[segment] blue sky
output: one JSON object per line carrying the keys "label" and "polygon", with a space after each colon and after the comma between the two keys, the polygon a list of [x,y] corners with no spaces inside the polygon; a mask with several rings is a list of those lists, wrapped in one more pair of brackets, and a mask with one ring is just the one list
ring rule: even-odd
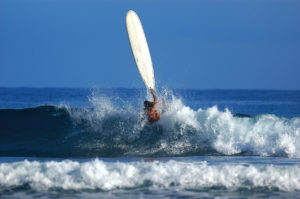
{"label": "blue sky", "polygon": [[193,0],[133,1],[118,0],[114,1],[108,0],[103,1],[89,0],[0,0],[0,86],[17,87],[100,87],[108,88],[121,87],[145,87],[136,68],[129,44],[125,24],[126,12],[130,9],[135,10],[141,18],[147,38],[152,57],[157,85],[171,88],[220,89],[300,89],[300,1],[280,0]]}

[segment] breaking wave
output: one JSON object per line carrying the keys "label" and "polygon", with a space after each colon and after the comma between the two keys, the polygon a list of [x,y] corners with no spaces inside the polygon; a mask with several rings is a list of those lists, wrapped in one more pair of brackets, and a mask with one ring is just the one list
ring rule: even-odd
{"label": "breaking wave", "polygon": [[156,161],[148,162],[142,161],[120,162],[112,162],[95,159],[94,160],[84,161],[67,160],[59,161],[29,161],[27,160],[0,164],[0,188],[5,189],[11,187],[29,187],[34,190],[39,191],[52,189],[65,190],[105,190],[146,188],[161,189],[169,189],[204,190],[212,188],[224,190],[258,190],[300,191],[300,165],[263,165],[241,164],[237,165],[233,164],[210,165],[206,161],[186,162],[172,160],[166,161]]}
{"label": "breaking wave", "polygon": [[217,106],[195,110],[183,104],[182,100],[168,95],[167,105],[164,109],[160,120],[152,126],[143,119],[142,107],[135,107],[131,105],[117,105],[112,99],[92,95],[90,99],[93,108],[72,108],[65,105],[59,106],[41,106],[33,108],[17,109],[0,109],[0,156],[55,157],[110,157],[133,156],[150,156],[154,157],[169,156],[216,155],[247,155],[300,157],[300,118],[284,118],[269,114],[249,116],[240,114],[234,114],[228,110],[220,111]]}

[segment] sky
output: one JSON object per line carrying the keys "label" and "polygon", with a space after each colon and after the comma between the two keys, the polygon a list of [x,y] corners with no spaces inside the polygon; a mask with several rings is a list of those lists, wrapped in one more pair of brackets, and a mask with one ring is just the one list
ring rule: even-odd
{"label": "sky", "polygon": [[0,87],[62,87],[139,88],[144,86],[135,64],[130,47],[126,30],[125,19],[127,11],[131,9],[137,12],[142,22],[152,58],[157,86],[170,88],[217,89],[300,89],[300,0],[282,0],[146,0],[5,0],[0,0]]}

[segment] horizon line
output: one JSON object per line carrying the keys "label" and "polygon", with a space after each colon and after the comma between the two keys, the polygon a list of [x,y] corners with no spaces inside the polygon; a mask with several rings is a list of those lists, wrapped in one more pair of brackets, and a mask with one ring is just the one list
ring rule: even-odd
{"label": "horizon line", "polygon": [[[143,89],[148,89],[144,87],[99,87],[95,86],[87,87],[61,87],[43,86],[39,87],[37,86],[31,87],[33,86],[0,86],[0,89],[134,89],[138,90]],[[227,91],[234,90],[239,90],[258,91],[300,91],[300,89],[284,89],[264,88],[169,88],[167,89],[174,90],[229,90]],[[159,87],[159,89],[162,89],[167,87]]]}

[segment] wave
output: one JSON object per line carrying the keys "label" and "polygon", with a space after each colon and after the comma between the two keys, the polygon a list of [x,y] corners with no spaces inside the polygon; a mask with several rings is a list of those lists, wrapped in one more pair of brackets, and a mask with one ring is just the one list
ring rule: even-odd
{"label": "wave", "polygon": [[102,190],[106,191],[120,189],[152,188],[153,189],[181,189],[197,191],[201,191],[209,189],[216,189],[236,191],[237,190],[267,190],[272,191],[276,190],[283,191],[300,191],[300,186],[299,165],[269,165],[241,164],[237,165],[233,164],[210,165],[206,161],[186,162],[172,160],[166,161],[156,161],[148,162],[142,161],[120,162],[108,162],[96,159],[83,162],[73,160],[53,161],[55,160],[41,162],[24,160],[11,163],[0,163],[0,188],[4,190],[10,187],[28,187],[34,190],[38,191],[58,189],[59,190]]}
{"label": "wave", "polygon": [[33,108],[17,109],[0,109],[0,156],[55,157],[109,157],[132,156],[151,156],[155,157],[166,156],[218,155],[247,155],[300,157],[300,118],[284,118],[269,114],[250,116],[232,113],[228,110],[220,111],[217,106],[196,110],[184,105],[181,100],[173,96],[169,97],[168,102],[159,121],[151,126],[143,117],[142,107],[124,104],[118,106],[113,100],[106,97],[90,96],[91,108],[72,108],[65,105],[59,106],[41,106]]}

